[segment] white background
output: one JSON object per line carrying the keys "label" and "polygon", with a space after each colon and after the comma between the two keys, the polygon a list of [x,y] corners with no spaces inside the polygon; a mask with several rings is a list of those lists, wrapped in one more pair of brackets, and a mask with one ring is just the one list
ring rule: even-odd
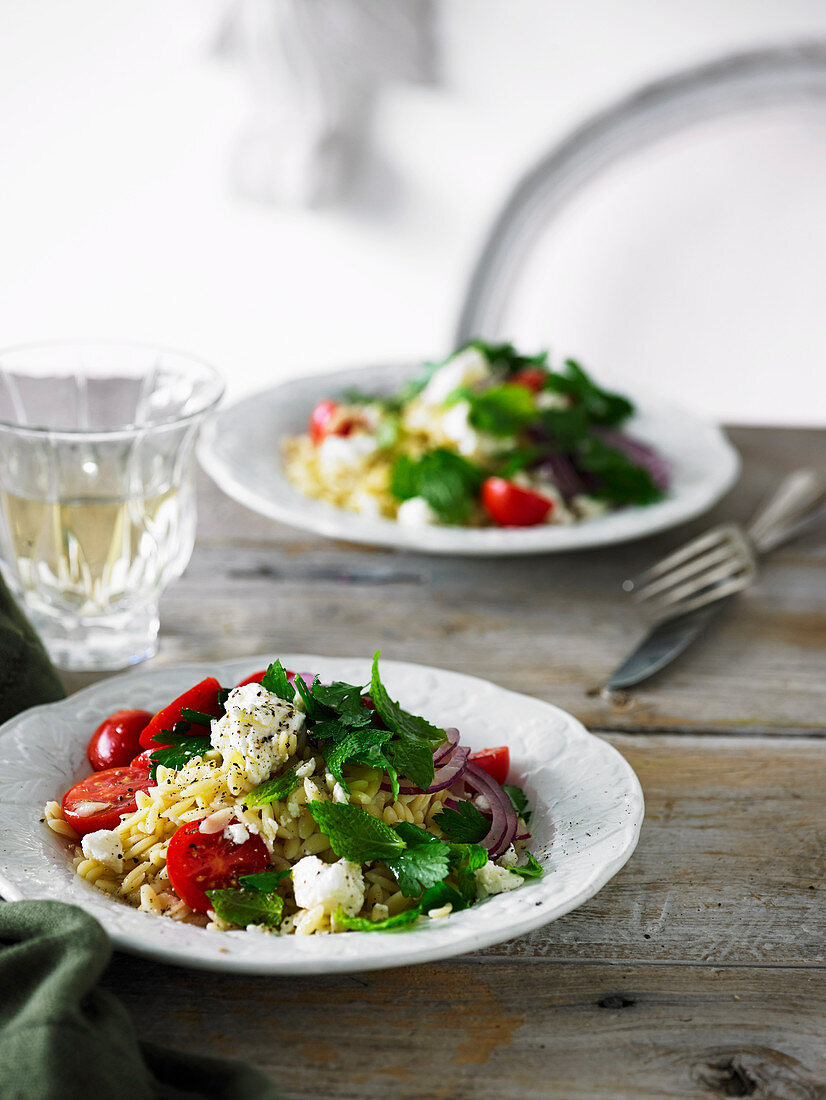
{"label": "white background", "polygon": [[[0,343],[87,336],[151,340],[197,353],[213,361],[227,376],[232,397],[293,374],[361,362],[438,356],[447,352],[468,273],[490,221],[521,171],[584,116],[646,80],[728,51],[767,43],[826,37],[826,6],[819,0],[617,0],[441,0],[442,86],[393,89],[383,103],[375,142],[381,164],[367,193],[344,209],[320,213],[264,206],[232,196],[228,181],[232,145],[250,110],[243,70],[216,57],[213,47],[227,5],[217,0],[2,0],[0,21]],[[826,327],[805,340],[807,314],[821,313],[826,282],[821,249],[809,256],[808,293],[768,334],[794,327],[795,351],[783,362],[776,348],[752,372],[729,345],[713,386],[688,387],[679,355],[659,369],[658,386],[728,420],[822,424],[826,418],[826,388],[821,349]],[[590,363],[605,372],[636,380],[634,348],[625,345],[617,365],[604,347],[594,346]],[[825,141],[807,135],[809,165],[826,166]],[[765,301],[757,299],[753,316],[765,324]],[[662,357],[663,328],[653,342]],[[637,372],[647,382],[651,363]]]}

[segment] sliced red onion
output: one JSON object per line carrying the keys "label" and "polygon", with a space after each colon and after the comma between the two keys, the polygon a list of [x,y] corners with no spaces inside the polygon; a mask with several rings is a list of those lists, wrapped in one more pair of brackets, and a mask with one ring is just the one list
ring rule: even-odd
{"label": "sliced red onion", "polygon": [[[405,782],[399,782],[399,794],[406,794],[434,793],[448,788],[458,779],[463,776],[468,766],[469,749],[464,747],[458,747],[451,755],[449,762],[436,770],[433,781],[426,791],[422,791],[419,787]],[[392,789],[389,778],[385,777],[380,785],[383,790],[388,791]]]}
{"label": "sliced red onion", "polygon": [[546,479],[552,483],[566,500],[576,495],[587,491],[588,486],[576,469],[568,456],[560,453],[548,456],[537,465],[534,472],[540,477]]}
{"label": "sliced red onion", "polygon": [[434,767],[438,768],[448,760],[453,753],[459,742],[459,733],[458,729],[452,727],[445,730],[447,740],[443,744],[438,747],[434,753]]}
{"label": "sliced red onion", "polygon": [[657,488],[664,490],[669,487],[672,471],[670,463],[652,447],[631,436],[624,433],[601,428],[598,434],[607,445],[623,453],[633,462],[647,471]]}
{"label": "sliced red onion", "polygon": [[478,794],[484,795],[491,807],[492,817],[491,827],[487,835],[480,842],[489,852],[492,859],[502,854],[513,843],[518,827],[517,815],[507,794],[496,781],[474,763],[468,763],[463,776],[466,785]]}
{"label": "sliced red onion", "polygon": [[531,839],[531,833],[527,831],[524,831],[519,833],[514,837],[514,841],[525,841]]}

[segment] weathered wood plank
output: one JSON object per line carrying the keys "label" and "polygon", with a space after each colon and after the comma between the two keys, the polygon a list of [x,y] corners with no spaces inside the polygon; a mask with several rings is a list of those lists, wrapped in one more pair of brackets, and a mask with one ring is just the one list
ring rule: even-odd
{"label": "weathered wood plank", "polygon": [[762,1100],[820,1100],[826,1088],[826,973],[778,968],[652,967],[560,964],[541,960],[466,960],[423,967],[330,978],[254,979],[191,973],[118,959],[107,974],[107,984],[127,1001],[141,1038],[205,1053],[231,1055],[258,1065],[280,1085],[286,1096],[362,1100],[394,1094],[413,1100],[500,1100],[505,1096],[533,1100],[554,1096],[572,1100],[749,1096]]}

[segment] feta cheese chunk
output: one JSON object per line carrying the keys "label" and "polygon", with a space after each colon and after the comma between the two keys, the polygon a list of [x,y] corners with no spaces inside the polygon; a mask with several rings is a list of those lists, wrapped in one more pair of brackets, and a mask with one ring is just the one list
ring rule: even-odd
{"label": "feta cheese chunk", "polygon": [[297,736],[304,726],[305,716],[293,705],[256,683],[242,685],[232,690],[225,704],[226,714],[220,719],[212,722],[210,744],[227,759],[234,752],[243,757],[245,777],[254,785],[261,784],[297,750]]}
{"label": "feta cheese chunk", "polygon": [[459,453],[466,457],[477,457],[482,458],[495,453],[503,447],[501,441],[485,432],[478,431],[469,423],[470,405],[467,401],[460,401],[444,414],[442,420],[442,430],[447,439],[456,444]]}
{"label": "feta cheese chunk", "polygon": [[84,835],[81,844],[83,855],[87,858],[96,860],[112,870],[120,870],[123,859],[123,851],[121,839],[117,832],[110,830],[100,830]]}
{"label": "feta cheese chunk", "polygon": [[413,497],[401,503],[397,515],[397,522],[407,527],[421,527],[438,523],[438,517],[427,501],[422,497]]}
{"label": "feta cheese chunk", "polygon": [[361,869],[358,864],[343,859],[331,865],[326,864],[316,856],[305,856],[292,867],[292,878],[296,905],[308,910],[320,905],[327,913],[332,914],[340,904],[349,915],[357,915],[364,902],[364,882]]}
{"label": "feta cheese chunk", "polygon": [[472,387],[488,378],[491,373],[489,364],[484,354],[475,348],[469,347],[459,352],[446,362],[433,375],[419,397],[425,405],[442,405],[452,392],[462,386]]}
{"label": "feta cheese chunk", "polygon": [[355,432],[348,436],[329,435],[324,439],[319,448],[318,454],[320,466],[324,472],[333,473],[338,469],[359,466],[365,459],[376,451],[378,446],[375,437],[365,433]]}
{"label": "feta cheese chunk", "polygon": [[244,844],[249,838],[249,833],[246,827],[241,823],[236,822],[231,824],[224,830],[223,837],[228,840],[237,845]]}
{"label": "feta cheese chunk", "polygon": [[518,888],[523,884],[522,878],[505,867],[500,867],[489,860],[483,867],[474,871],[477,889],[477,897],[482,898]]}

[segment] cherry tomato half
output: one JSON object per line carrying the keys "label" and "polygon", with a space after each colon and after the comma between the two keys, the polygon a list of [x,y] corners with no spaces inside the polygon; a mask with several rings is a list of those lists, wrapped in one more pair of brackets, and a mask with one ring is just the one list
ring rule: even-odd
{"label": "cherry tomato half", "polygon": [[104,829],[113,830],[120,822],[121,815],[133,812],[136,808],[136,792],[146,790],[154,785],[147,768],[131,766],[118,767],[96,772],[76,784],[65,793],[62,802],[63,815],[72,827],[81,835]]}
{"label": "cherry tomato half", "polygon": [[182,826],[173,836],[167,848],[167,867],[171,885],[180,898],[193,910],[204,913],[212,907],[205,890],[236,886],[241,875],[263,872],[270,867],[270,857],[262,839],[254,835],[240,845],[224,838],[222,833],[203,834],[199,832],[200,822],[195,821]]}
{"label": "cherry tomato half", "polygon": [[470,754],[469,759],[501,785],[506,782],[510,766],[509,748],[506,745],[484,750]]}
{"label": "cherry tomato half", "polygon": [[131,761],[131,766],[134,767],[149,770],[153,767],[153,763],[150,758],[156,750],[153,748],[144,750]]}
{"label": "cherry tomato half", "polygon": [[538,368],[525,368],[514,375],[509,381],[512,385],[520,385],[536,393],[543,391],[547,376],[546,372]]}
{"label": "cherry tomato half", "polygon": [[[181,720],[181,711],[186,708],[203,712],[216,718],[221,715],[222,709],[218,701],[219,683],[214,677],[207,677],[154,715],[139,737],[139,745],[143,748],[163,748],[163,741],[153,741],[154,736],[165,730],[171,731],[177,721]],[[202,732],[203,727],[196,727],[195,732]]]}
{"label": "cherry tomato half", "polygon": [[312,441],[317,444],[331,434],[339,434],[336,430],[336,423],[339,419],[340,405],[332,400],[322,400],[317,403],[311,414],[308,426],[308,432]]}
{"label": "cherry tomato half", "polygon": [[87,751],[87,756],[93,768],[97,770],[126,765],[132,761],[139,749],[139,736],[153,716],[150,712],[138,709],[125,709],[114,713],[104,720],[91,737]]}
{"label": "cherry tomato half", "polygon": [[542,523],[553,508],[553,501],[535,492],[525,489],[503,478],[492,477],[487,479],[482,483],[481,497],[482,503],[489,516],[500,526],[530,526]]}

